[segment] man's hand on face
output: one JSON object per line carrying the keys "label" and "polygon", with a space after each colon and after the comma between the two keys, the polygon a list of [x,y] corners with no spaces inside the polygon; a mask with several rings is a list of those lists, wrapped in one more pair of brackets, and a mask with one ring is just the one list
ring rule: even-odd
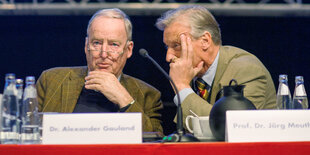
{"label": "man's hand on face", "polygon": [[177,89],[180,91],[185,88],[190,88],[190,82],[197,74],[203,67],[203,61],[200,62],[197,66],[193,66],[194,55],[194,51],[192,45],[192,41],[190,37],[191,36],[186,36],[185,34],[181,34],[180,36],[181,42],[181,53],[179,58],[174,58],[170,64],[170,70],[169,74],[174,82],[175,82]]}
{"label": "man's hand on face", "polygon": [[119,105],[121,109],[122,108],[126,106],[131,102],[133,101],[133,99],[126,89],[123,87],[117,78],[114,74],[108,72],[98,71],[92,71],[87,74],[89,75],[85,77],[86,82],[85,83],[85,87],[86,89],[90,89],[101,92],[104,95],[112,102]]}

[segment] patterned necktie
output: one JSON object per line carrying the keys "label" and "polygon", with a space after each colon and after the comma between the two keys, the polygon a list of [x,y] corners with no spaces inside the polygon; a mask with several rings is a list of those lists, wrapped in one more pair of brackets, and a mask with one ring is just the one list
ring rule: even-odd
{"label": "patterned necktie", "polygon": [[196,93],[205,100],[207,100],[207,99],[209,95],[208,88],[210,87],[203,79],[199,78],[197,78],[197,80],[195,82],[197,90],[197,91]]}

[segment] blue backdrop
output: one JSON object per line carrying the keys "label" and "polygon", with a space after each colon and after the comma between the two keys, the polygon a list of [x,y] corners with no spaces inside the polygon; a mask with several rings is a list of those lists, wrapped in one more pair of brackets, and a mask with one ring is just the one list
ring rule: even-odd
{"label": "blue backdrop", "polygon": [[[84,50],[84,44],[87,24],[90,16],[0,16],[0,62],[1,66],[0,75],[0,87],[2,93],[4,82],[4,78],[5,74],[11,72],[16,73],[18,78],[24,78],[29,75],[34,75],[37,79],[43,70],[53,67],[62,66],[75,66],[86,65]],[[278,75],[284,73],[288,75],[291,94],[294,90],[294,77],[298,75],[304,75],[306,89],[308,94],[310,93],[310,70],[306,68],[310,66],[309,55],[310,17],[236,17],[216,17],[221,27],[223,44],[236,46],[244,49],[256,55],[265,65],[270,72],[274,81],[276,88],[278,87]],[[162,92],[162,100],[165,102],[171,102],[174,95],[169,83],[161,73],[147,60],[141,57],[138,52],[140,48],[144,48],[148,50],[150,55],[168,72],[170,67],[165,61],[165,48],[162,42],[162,32],[156,29],[154,25],[158,16],[132,16],[131,19],[133,23],[133,39],[135,43],[133,56],[129,59],[124,71],[125,73],[139,78],[151,84]],[[170,133],[175,130],[172,120],[176,108],[170,104],[166,103],[164,114],[164,118],[165,134]]]}

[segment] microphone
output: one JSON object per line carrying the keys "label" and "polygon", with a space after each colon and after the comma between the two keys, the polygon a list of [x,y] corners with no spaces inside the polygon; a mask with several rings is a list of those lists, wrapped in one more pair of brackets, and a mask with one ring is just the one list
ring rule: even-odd
{"label": "microphone", "polygon": [[190,134],[186,134],[184,133],[183,122],[183,117],[181,103],[180,96],[175,84],[169,75],[163,69],[148,53],[145,49],[140,49],[139,51],[140,55],[150,60],[164,75],[169,81],[171,83],[172,87],[175,92],[176,93],[178,102],[177,107],[177,129],[176,133],[172,134],[169,135],[163,138],[163,142],[188,142],[199,141],[197,138]]}

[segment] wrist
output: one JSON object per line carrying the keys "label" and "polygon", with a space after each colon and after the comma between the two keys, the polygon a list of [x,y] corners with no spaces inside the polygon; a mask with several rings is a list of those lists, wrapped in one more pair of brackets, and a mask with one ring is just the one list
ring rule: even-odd
{"label": "wrist", "polygon": [[131,105],[135,103],[135,100],[134,100],[127,105],[126,106],[119,109],[120,112],[125,112]]}
{"label": "wrist", "polygon": [[122,108],[135,103],[135,100],[132,98],[128,98],[130,99],[126,99],[121,103],[119,103],[119,107]]}
{"label": "wrist", "polygon": [[180,91],[186,88],[191,88],[190,85],[186,84],[177,84],[176,86],[178,90],[179,91]]}

